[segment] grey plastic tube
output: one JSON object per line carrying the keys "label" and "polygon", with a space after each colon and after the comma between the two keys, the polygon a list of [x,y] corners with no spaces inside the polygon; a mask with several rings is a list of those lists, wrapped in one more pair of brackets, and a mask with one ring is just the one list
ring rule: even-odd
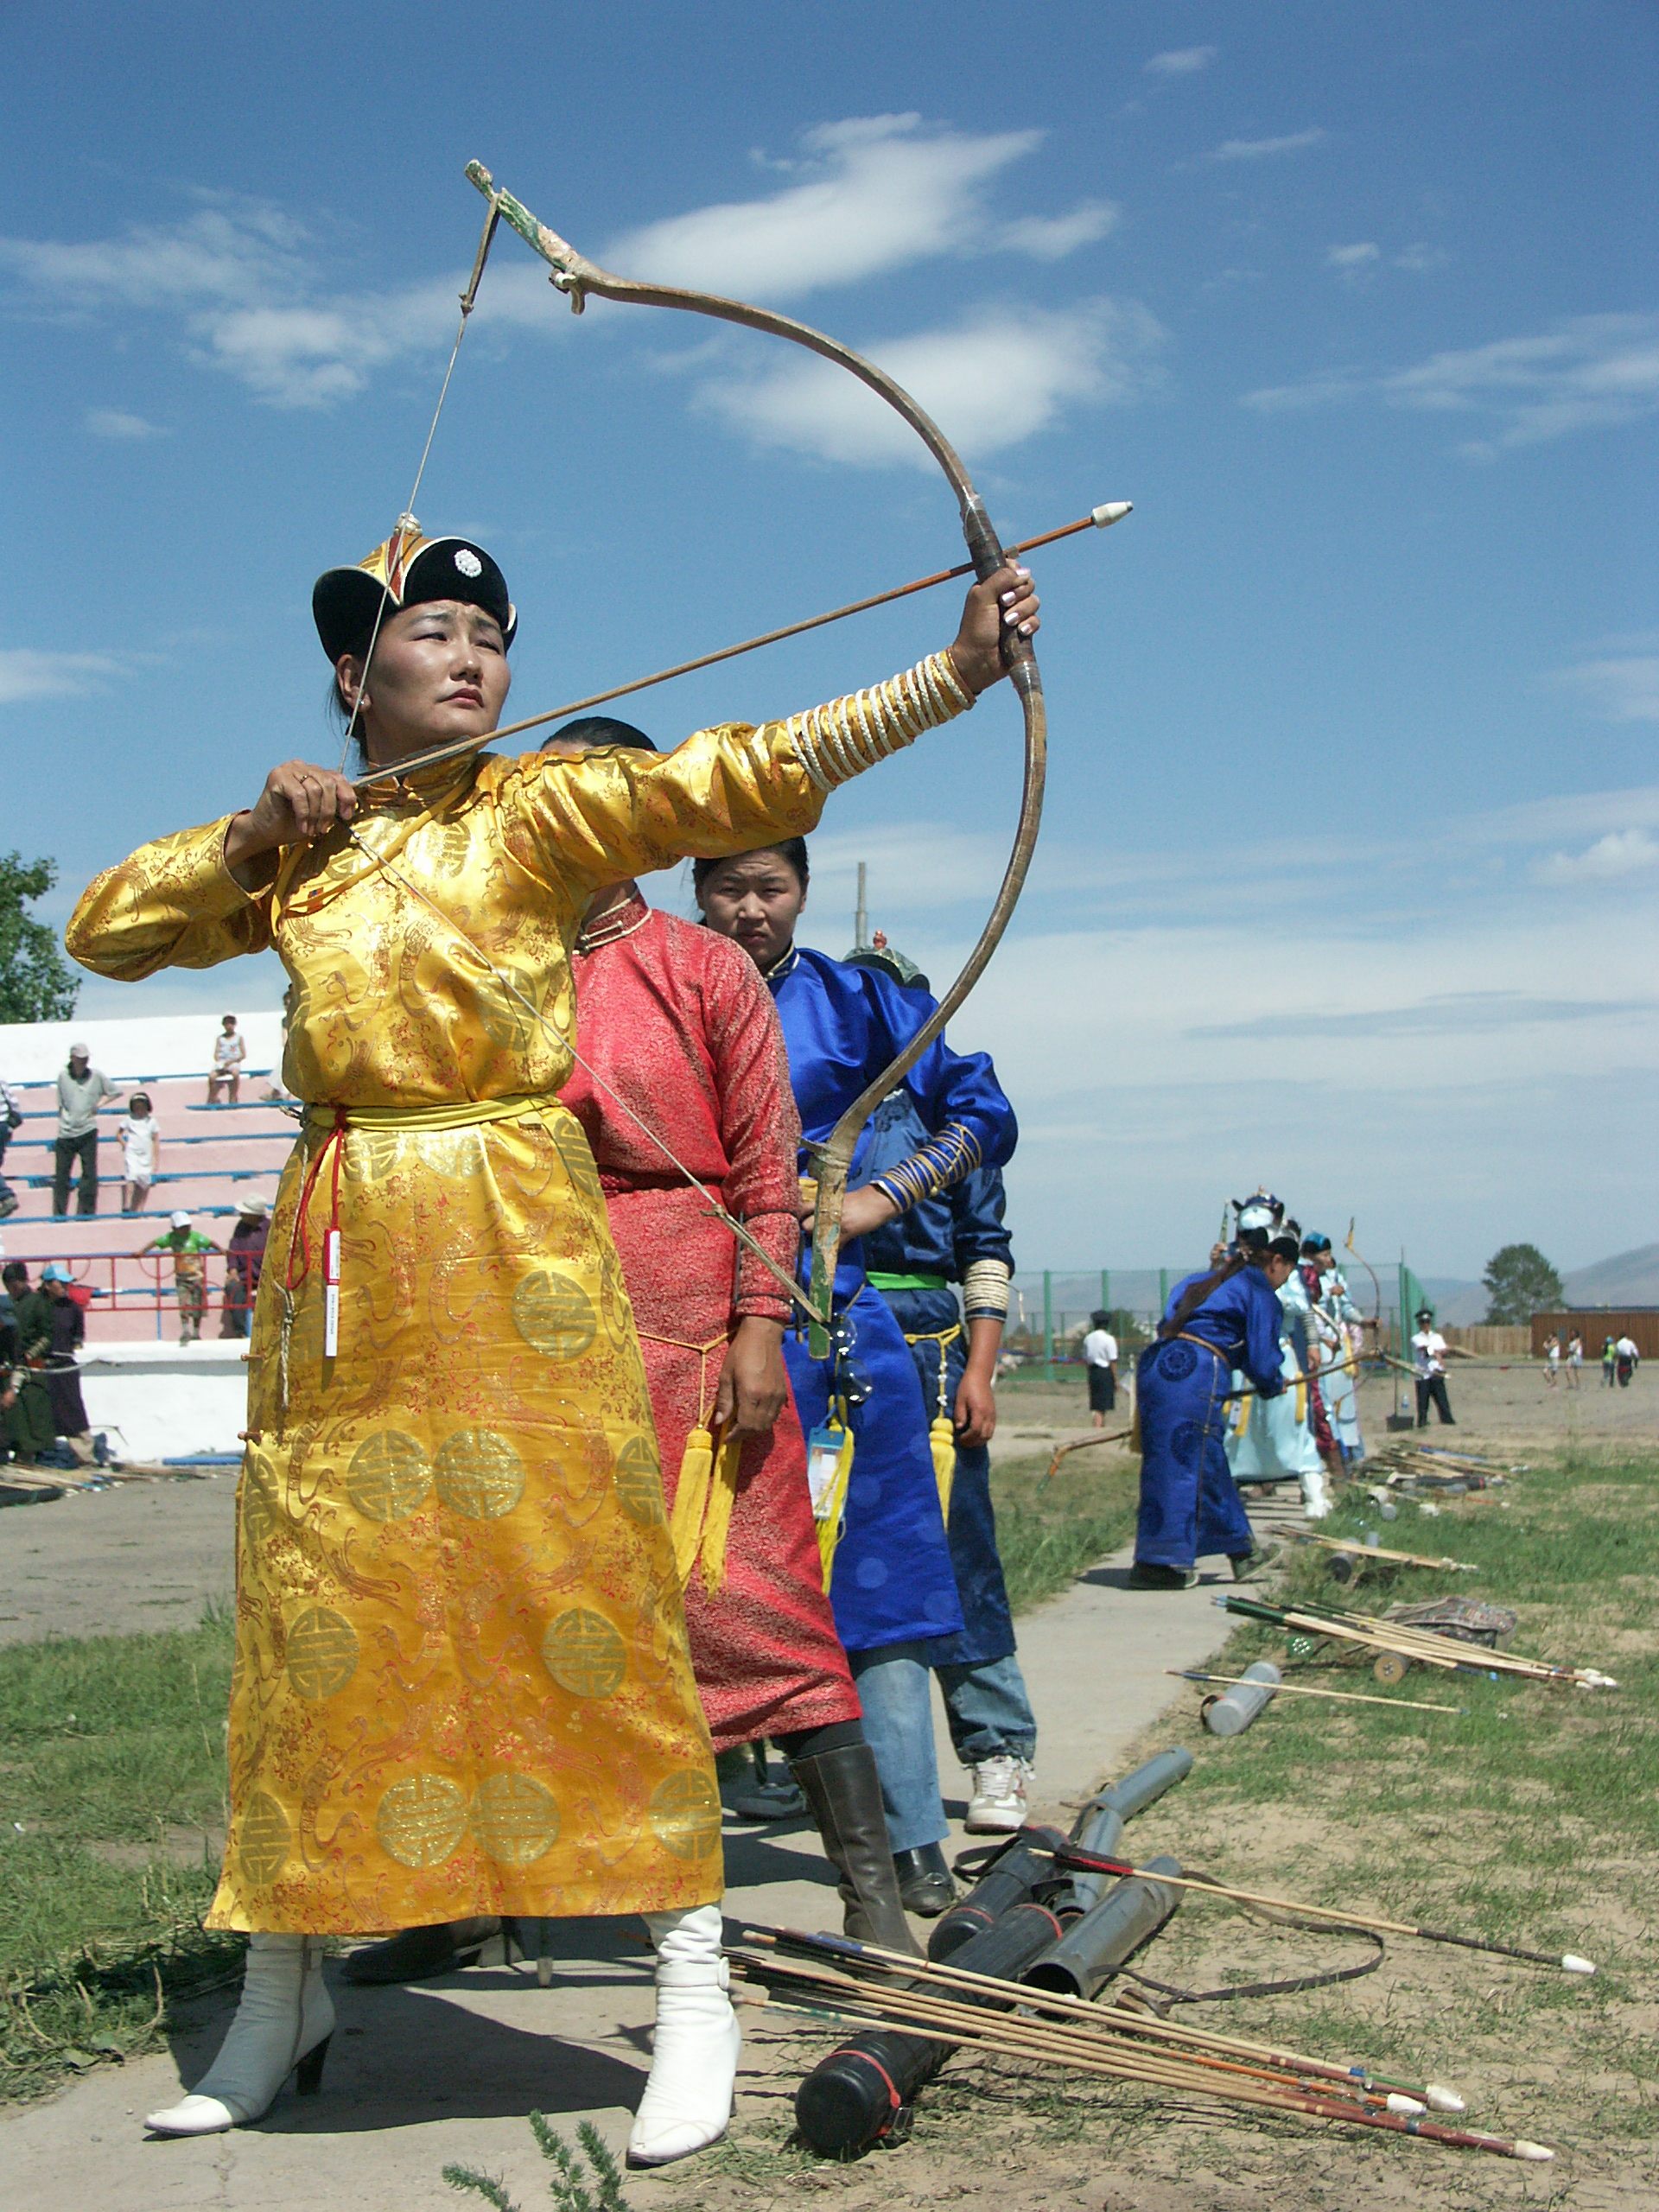
{"label": "grey plastic tube", "polygon": [[[1174,1747],[1158,1755],[1099,1793],[1084,1806],[1072,1828],[1070,1840],[1082,1851],[1102,1858],[1116,1855],[1125,1821],[1147,1808],[1185,1778],[1193,1767],[1193,1755],[1184,1747]],[[1062,1888],[1046,1899],[1052,1910],[1063,1921],[1086,1913],[1099,1902],[1112,1876],[1080,1872],[1071,1874]]]}
{"label": "grey plastic tube", "polygon": [[1147,1873],[1180,1874],[1180,1862],[1171,1857],[1157,1857],[1149,1861],[1144,1872],[1116,1881],[1097,1904],[1072,1923],[1058,1943],[1021,1973],[1020,1979],[1029,1986],[1091,2000],[1104,1981],[1174,1915],[1183,1893],[1166,1884],[1147,1878]]}
{"label": "grey plastic tube", "polygon": [[1270,1701],[1282,1678],[1279,1669],[1271,1662],[1259,1661],[1248,1667],[1241,1681],[1230,1688],[1224,1694],[1205,1700],[1200,1708],[1204,1725],[1211,1733],[1223,1738],[1235,1736],[1249,1727]]}

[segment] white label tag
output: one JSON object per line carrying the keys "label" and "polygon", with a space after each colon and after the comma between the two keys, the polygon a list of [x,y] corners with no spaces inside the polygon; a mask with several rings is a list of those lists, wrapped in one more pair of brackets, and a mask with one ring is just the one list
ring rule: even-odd
{"label": "white label tag", "polygon": [[821,1426],[811,1432],[808,1440],[807,1471],[813,1516],[816,1521],[828,1520],[836,1510],[835,1482],[845,1442],[845,1432],[836,1428]]}

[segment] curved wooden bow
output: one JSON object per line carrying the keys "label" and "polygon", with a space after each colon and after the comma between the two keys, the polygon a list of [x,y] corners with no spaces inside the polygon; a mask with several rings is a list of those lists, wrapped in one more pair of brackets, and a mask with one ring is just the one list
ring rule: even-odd
{"label": "curved wooden bow", "polygon": [[[854,1149],[867,1119],[883,1096],[902,1080],[944,1028],[983,972],[1007,925],[1026,880],[1039,826],[1046,765],[1046,711],[1031,641],[1003,634],[1001,652],[1022,705],[1025,724],[1025,770],[1020,809],[1013,849],[991,912],[962,969],[909,1044],[849,1106],[817,1154],[817,1197],[813,1231],[810,1350],[815,1357],[826,1357],[843,1205]],[[580,314],[589,294],[614,302],[664,308],[711,316],[797,343],[850,372],[889,404],[922,440],[955,492],[969,559],[982,582],[1006,565],[1001,543],[959,456],[925,410],[885,372],[844,344],[791,317],[719,296],[623,278],[592,263],[497,185],[487,169],[474,161],[467,168],[467,178],[490,202],[493,215],[516,231],[551,268],[551,281]]]}

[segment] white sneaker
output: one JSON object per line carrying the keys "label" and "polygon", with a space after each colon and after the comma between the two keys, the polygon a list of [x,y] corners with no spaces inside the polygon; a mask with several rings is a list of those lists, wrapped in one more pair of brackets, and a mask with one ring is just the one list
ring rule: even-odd
{"label": "white sneaker", "polygon": [[1030,1762],[1008,1755],[998,1755],[978,1764],[972,1769],[973,1794],[965,1821],[966,1831],[974,1834],[1014,1834],[1025,1825],[1027,1818],[1027,1789],[1033,1770]]}

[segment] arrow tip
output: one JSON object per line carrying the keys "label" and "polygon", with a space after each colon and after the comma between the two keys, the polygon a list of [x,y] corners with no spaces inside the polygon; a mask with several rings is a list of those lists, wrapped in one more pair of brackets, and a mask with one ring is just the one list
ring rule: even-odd
{"label": "arrow tip", "polygon": [[1570,1974],[1589,1976],[1596,1974],[1597,1968],[1594,1963],[1577,1955],[1567,1954],[1562,1956],[1560,1962],[1563,1970]]}
{"label": "arrow tip", "polygon": [[1120,501],[1099,505],[1091,511],[1090,519],[1096,528],[1105,529],[1122,519],[1133,512],[1133,502]]}
{"label": "arrow tip", "polygon": [[1526,2139],[1516,2139],[1513,2145],[1513,2153],[1516,2158],[1535,2162],[1545,2162],[1553,2160],[1555,2152],[1548,2147]]}
{"label": "arrow tip", "polygon": [[1441,2085],[1429,2083],[1425,2089],[1425,2096],[1430,2110],[1445,2114],[1462,2114],[1467,2111],[1466,2101],[1461,2094]]}

